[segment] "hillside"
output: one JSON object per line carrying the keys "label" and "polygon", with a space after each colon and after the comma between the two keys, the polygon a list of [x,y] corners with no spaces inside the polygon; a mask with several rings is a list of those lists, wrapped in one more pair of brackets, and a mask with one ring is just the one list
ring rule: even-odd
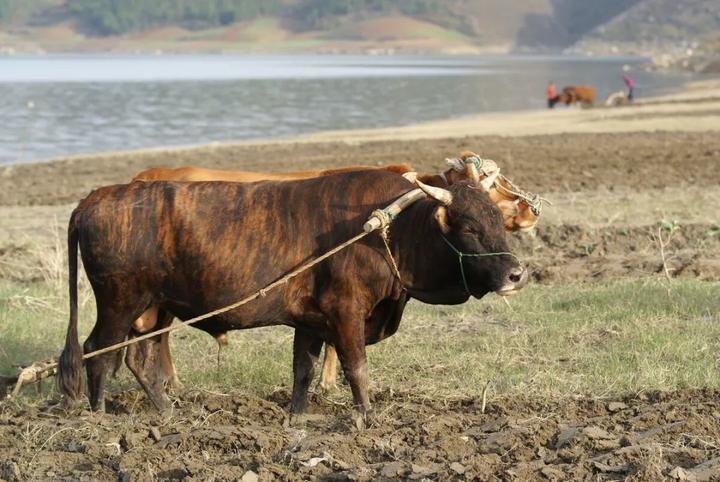
{"label": "hillside", "polygon": [[0,0],[0,52],[69,51],[270,52],[356,52],[401,53],[424,52],[461,53],[567,50],[594,53],[632,53],[666,51],[667,47],[683,49],[694,42],[702,43],[704,34],[716,31],[720,25],[720,8],[715,0],[602,0],[525,0],[521,2],[493,0],[209,0],[201,2],[184,0]]}
{"label": "hillside", "polygon": [[716,33],[720,25],[720,3],[716,0],[687,0],[680,2],[676,0],[645,0],[636,4],[608,22],[588,32],[582,42],[578,44],[577,48],[614,45],[623,48],[631,45],[637,50],[657,51],[661,49],[696,49],[709,36]]}
{"label": "hillside", "polygon": [[720,28],[720,3],[716,0],[687,0],[680,2],[673,0],[644,0],[608,22],[587,33],[583,39],[571,48],[577,52],[597,54],[611,54],[625,52],[652,56],[656,68],[674,68],[699,72],[720,72]]}

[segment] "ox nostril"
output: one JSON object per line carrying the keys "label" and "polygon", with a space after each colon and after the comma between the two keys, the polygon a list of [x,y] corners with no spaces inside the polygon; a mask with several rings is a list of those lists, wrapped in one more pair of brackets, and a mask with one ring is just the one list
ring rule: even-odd
{"label": "ox nostril", "polygon": [[518,267],[513,269],[512,269],[508,275],[508,281],[514,285],[518,288],[524,286],[527,281],[528,275],[527,270],[523,267]]}

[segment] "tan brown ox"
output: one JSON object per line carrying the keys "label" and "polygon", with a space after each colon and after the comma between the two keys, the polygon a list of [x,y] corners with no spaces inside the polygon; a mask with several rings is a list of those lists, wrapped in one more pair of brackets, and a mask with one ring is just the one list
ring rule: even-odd
{"label": "tan brown ox", "polygon": [[[460,181],[479,176],[476,182],[485,179],[494,182],[489,191],[490,197],[499,207],[503,215],[506,231],[529,231],[537,224],[539,213],[539,203],[533,204],[532,199],[520,191],[505,178],[492,173],[499,170],[493,161],[483,160],[473,152],[465,151],[456,159],[448,159],[449,168],[437,174],[418,175],[418,179],[426,184],[437,187],[447,187]],[[407,164],[380,166],[352,166],[341,168],[272,173],[264,172],[219,170],[190,166],[175,168],[152,168],[141,172],[134,177],[132,181],[183,181],[187,182],[214,181],[248,182],[294,180],[305,179],[358,170],[381,169],[402,174],[413,172],[412,167]],[[334,347],[326,345],[320,386],[325,389],[331,389],[336,385],[337,357]],[[161,337],[161,352],[160,359],[161,369],[172,387],[181,387],[169,350],[169,333],[164,333]],[[147,333],[156,326],[158,319],[158,308],[152,305],[135,322],[133,326],[138,333]],[[215,338],[219,345],[227,345],[227,337],[225,333],[219,333]],[[486,179],[490,174],[493,179]]]}
{"label": "tan brown ox", "polygon": [[583,85],[579,86],[568,86],[563,88],[562,93],[558,96],[557,101],[565,103],[567,106],[575,103],[580,103],[585,107],[590,107],[594,104],[595,96],[596,96],[595,89],[590,86]]}

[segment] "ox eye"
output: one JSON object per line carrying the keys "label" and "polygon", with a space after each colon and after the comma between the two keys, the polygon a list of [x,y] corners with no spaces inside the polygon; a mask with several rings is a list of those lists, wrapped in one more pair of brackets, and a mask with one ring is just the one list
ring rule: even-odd
{"label": "ox eye", "polygon": [[471,227],[467,226],[462,228],[461,232],[464,234],[475,236],[477,236],[477,232]]}

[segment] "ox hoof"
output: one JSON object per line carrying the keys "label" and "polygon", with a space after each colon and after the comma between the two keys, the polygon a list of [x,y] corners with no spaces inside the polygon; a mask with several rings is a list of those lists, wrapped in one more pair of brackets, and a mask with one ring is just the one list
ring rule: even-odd
{"label": "ox hoof", "polygon": [[166,419],[170,418],[172,416],[174,412],[174,408],[172,403],[168,403],[168,405],[163,408],[159,408],[157,409],[159,414],[161,418]]}
{"label": "ox hoof", "polygon": [[331,381],[320,381],[317,386],[316,389],[321,393],[329,393],[329,392],[337,390],[337,384],[335,380]]}
{"label": "ox hoof", "polygon": [[151,401],[155,407],[158,412],[165,415],[172,411],[173,404],[170,398],[166,394],[162,394],[161,396],[154,397],[150,397]]}
{"label": "ox hoof", "polygon": [[180,392],[184,390],[185,388],[183,384],[178,378],[174,378],[169,380],[164,383],[166,389],[170,390],[174,392]]}
{"label": "ox hoof", "polygon": [[352,416],[354,427],[359,431],[363,431],[373,425],[375,420],[374,412],[371,410],[355,409]]}

